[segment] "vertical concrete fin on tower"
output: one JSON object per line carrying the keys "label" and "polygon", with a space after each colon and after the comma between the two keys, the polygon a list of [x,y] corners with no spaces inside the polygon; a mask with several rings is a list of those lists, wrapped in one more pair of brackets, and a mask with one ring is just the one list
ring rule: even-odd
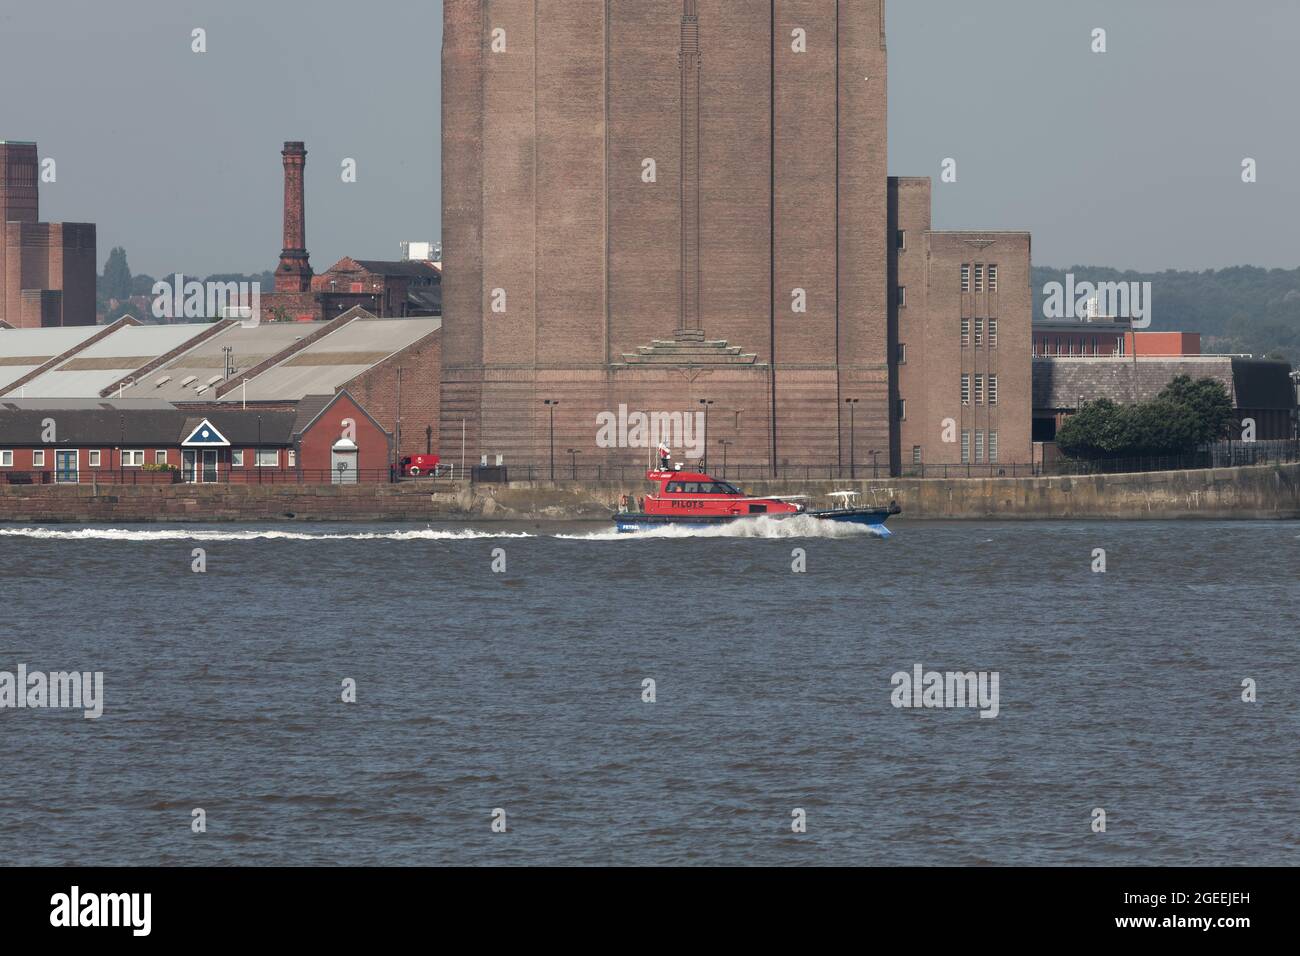
{"label": "vertical concrete fin on tower", "polygon": [[700,311],[700,71],[699,25],[696,0],[683,0],[679,62],[681,77],[681,195],[680,199],[681,235],[681,268],[679,314],[676,339],[703,339]]}

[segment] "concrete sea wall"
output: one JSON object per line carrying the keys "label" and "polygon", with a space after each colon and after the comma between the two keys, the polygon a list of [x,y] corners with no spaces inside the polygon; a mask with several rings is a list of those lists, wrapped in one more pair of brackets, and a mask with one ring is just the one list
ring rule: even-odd
{"label": "concrete sea wall", "polygon": [[[472,485],[466,482],[413,482],[394,485],[322,486],[273,485],[0,486],[0,521],[38,523],[260,521],[442,521],[607,519],[623,495],[642,496],[649,486],[642,482],[518,482],[507,485]],[[1300,464],[1192,471],[1073,477],[978,479],[890,479],[846,481],[747,481],[745,490],[756,495],[808,494],[813,505],[828,505],[830,492],[852,489],[862,493],[860,501],[881,506],[897,500],[908,519],[1133,519],[1160,518],[1245,519],[1300,519]]]}

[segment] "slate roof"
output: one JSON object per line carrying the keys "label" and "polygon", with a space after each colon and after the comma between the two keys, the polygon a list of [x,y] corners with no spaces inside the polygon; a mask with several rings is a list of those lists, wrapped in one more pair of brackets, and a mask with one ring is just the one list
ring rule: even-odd
{"label": "slate roof", "polygon": [[[198,415],[163,402],[143,400],[112,402],[30,401],[18,402],[0,399],[0,447],[144,446],[175,447],[206,419],[234,445],[252,447],[258,443],[258,418],[261,417],[261,443],[266,446],[287,446],[292,444],[297,413],[292,411],[246,411],[239,409],[220,410]],[[43,441],[47,419],[54,419],[57,440],[51,443]]]}
{"label": "slate roof", "polygon": [[1140,357],[1136,360],[1128,357],[1040,357],[1033,360],[1033,407],[1041,409],[1075,409],[1079,402],[1107,398],[1118,403],[1152,400],[1176,375],[1185,374],[1194,379],[1209,378],[1224,384],[1238,409],[1289,409],[1295,407],[1295,393],[1289,379],[1290,367],[1286,362],[1228,356]]}
{"label": "slate roof", "polygon": [[420,260],[398,261],[364,260],[354,260],[360,267],[371,273],[384,276],[418,278],[441,282],[441,272],[426,261]]}

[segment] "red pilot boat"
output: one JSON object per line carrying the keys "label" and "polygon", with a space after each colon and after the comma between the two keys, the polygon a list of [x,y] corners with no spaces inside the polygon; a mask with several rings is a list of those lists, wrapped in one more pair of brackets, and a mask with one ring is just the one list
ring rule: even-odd
{"label": "red pilot boat", "polygon": [[840,508],[810,511],[800,502],[807,496],[769,497],[751,497],[730,483],[718,480],[704,473],[675,470],[651,470],[646,473],[647,480],[655,484],[655,491],[644,498],[634,511],[634,502],[625,496],[622,509],[613,516],[618,532],[636,532],[667,525],[706,527],[759,518],[784,519],[800,515],[819,520],[869,526],[882,536],[891,534],[884,526],[890,516],[901,513],[899,506],[894,502],[886,509],[865,509],[851,506],[857,492],[838,492],[833,495],[842,501]]}

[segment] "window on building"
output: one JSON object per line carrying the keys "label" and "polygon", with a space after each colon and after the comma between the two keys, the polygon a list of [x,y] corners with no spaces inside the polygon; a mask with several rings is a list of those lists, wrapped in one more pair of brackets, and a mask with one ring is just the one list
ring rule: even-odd
{"label": "window on building", "polygon": [[236,449],[231,451],[231,466],[234,468],[244,468],[244,450],[240,449]]}
{"label": "window on building", "polygon": [[977,318],[974,322],[974,344],[975,348],[981,348],[983,345],[984,321]]}
{"label": "window on building", "polygon": [[907,417],[906,412],[906,399],[899,399],[897,405],[898,421],[905,421]]}
{"label": "window on building", "polygon": [[985,433],[981,430],[976,430],[974,435],[975,439],[975,463],[981,463],[984,461],[984,441]]}
{"label": "window on building", "polygon": [[1032,355],[1036,357],[1040,355],[1040,342],[1039,338],[1035,336],[1032,340],[1031,351],[1032,349]]}
{"label": "window on building", "polygon": [[155,450],[155,464],[164,465],[168,463],[168,454],[166,450]]}
{"label": "window on building", "polygon": [[978,406],[984,404],[984,376],[981,374],[976,374],[974,378],[974,384],[975,404]]}
{"label": "window on building", "polygon": [[34,450],[32,454],[32,466],[35,468],[40,468],[45,466],[45,450]]}
{"label": "window on building", "polygon": [[961,267],[961,292],[966,293],[970,292],[971,286],[971,268],[969,264],[963,264]]}
{"label": "window on building", "polygon": [[988,375],[988,405],[993,406],[998,405],[998,379],[997,375]]}
{"label": "window on building", "polygon": [[974,268],[974,290],[977,294],[983,291],[983,266],[977,264]]}
{"label": "window on building", "polygon": [[998,346],[998,319],[990,319],[988,322],[988,347],[995,350]]}
{"label": "window on building", "polygon": [[296,467],[297,459],[296,450],[290,449],[287,453],[287,465],[291,468]]}
{"label": "window on building", "polygon": [[988,265],[988,287],[990,292],[997,292],[998,274],[998,269],[997,265]]}
{"label": "window on building", "polygon": [[961,348],[969,347],[970,343],[970,319],[963,318],[960,325],[961,337]]}
{"label": "window on building", "polygon": [[970,403],[970,375],[964,372],[961,376],[961,404],[967,407]]}
{"label": "window on building", "polygon": [[122,467],[143,467],[145,454],[143,450],[122,450],[120,459]]}
{"label": "window on building", "polygon": [[905,286],[899,286],[897,292],[897,305],[901,308],[906,307],[906,293],[907,291]]}
{"label": "window on building", "polygon": [[278,449],[258,449],[256,455],[256,467],[261,468],[271,468],[278,467],[279,463],[279,454]]}
{"label": "window on building", "polygon": [[996,430],[988,432],[988,459],[990,463],[996,463],[998,460],[998,434]]}
{"label": "window on building", "polygon": [[1121,356],[1125,354],[1125,340],[1123,336],[1116,339],[1114,349],[1114,354]]}
{"label": "window on building", "polygon": [[96,449],[88,450],[88,466],[94,468],[101,467],[101,458],[102,454],[101,450]]}
{"label": "window on building", "polygon": [[971,435],[970,430],[963,429],[961,435],[961,463],[970,463]]}
{"label": "window on building", "polygon": [[896,237],[897,249],[900,251],[906,251],[906,230],[898,229]]}
{"label": "window on building", "polygon": [[918,465],[922,464],[922,446],[917,445],[912,448],[912,462],[914,465]]}
{"label": "window on building", "polygon": [[12,450],[0,450],[0,467],[13,467],[13,456],[14,454]]}
{"label": "window on building", "polygon": [[898,343],[897,348],[897,364],[902,365],[907,363],[907,347],[905,343]]}
{"label": "window on building", "polygon": [[1092,353],[1095,357],[1100,355],[1100,345],[1098,336],[1093,336],[1092,341]]}

